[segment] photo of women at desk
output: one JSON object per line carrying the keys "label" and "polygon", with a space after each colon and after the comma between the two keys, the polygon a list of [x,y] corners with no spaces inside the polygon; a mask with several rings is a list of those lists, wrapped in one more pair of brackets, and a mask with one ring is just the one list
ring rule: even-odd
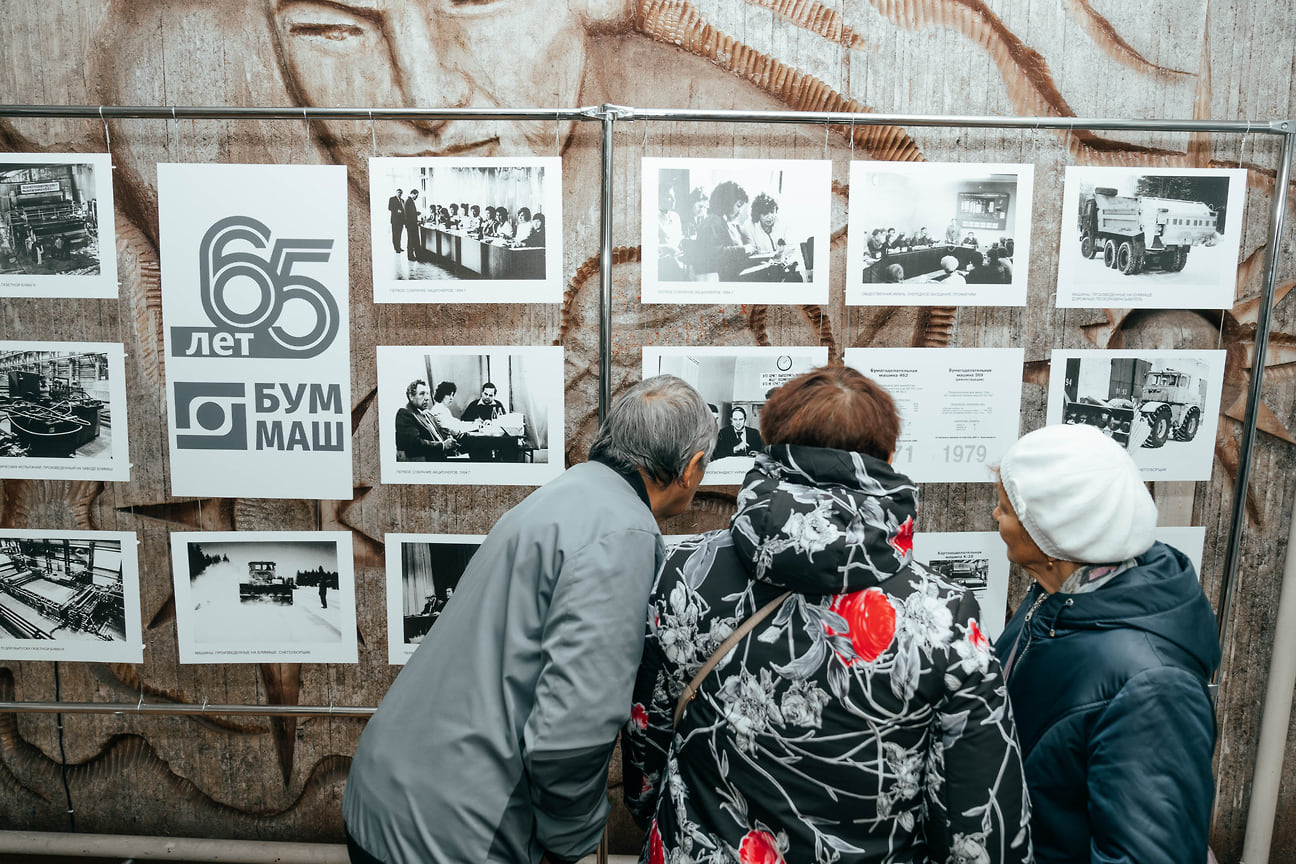
{"label": "photo of women at desk", "polygon": [[561,349],[556,347],[466,348],[448,346],[380,347],[378,357],[380,416],[388,418],[381,437],[384,482],[495,483],[522,485],[545,482],[562,465],[550,466],[552,453],[562,453],[561,431],[557,442],[551,440],[551,430],[561,426]]}
{"label": "photo of women at desk", "polygon": [[388,552],[387,595],[389,599],[388,633],[389,663],[404,664],[433,626],[457,589],[462,574],[484,538],[480,535],[401,534],[388,534],[385,539]]}
{"label": "photo of women at desk", "polygon": [[911,164],[856,162],[851,167],[847,302],[853,304],[880,302],[922,304],[941,302],[986,305],[1022,305],[1025,300],[1025,267],[1015,264],[1029,253],[1032,166],[922,163]]}
{"label": "photo of women at desk", "polygon": [[376,301],[399,302],[434,299],[467,302],[543,302],[561,299],[561,286],[552,298],[544,293],[558,278],[562,252],[550,243],[549,218],[557,216],[560,206],[560,165],[557,159],[374,158],[371,162],[371,208],[374,219],[373,256]]}
{"label": "photo of women at desk", "polygon": [[[826,291],[826,273],[816,282],[813,266],[815,245],[825,248],[829,190],[828,173],[816,162],[757,160],[654,159],[644,159],[644,246],[657,254],[645,258],[644,302],[703,302],[707,300],[796,303],[812,302],[820,286]],[[789,290],[775,287],[779,283],[815,283],[816,289]]]}

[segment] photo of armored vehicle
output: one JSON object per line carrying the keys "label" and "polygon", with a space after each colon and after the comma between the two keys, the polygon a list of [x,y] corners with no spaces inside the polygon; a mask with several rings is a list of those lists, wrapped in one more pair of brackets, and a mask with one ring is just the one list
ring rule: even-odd
{"label": "photo of armored vehicle", "polygon": [[291,579],[276,574],[277,564],[273,561],[249,561],[248,566],[248,580],[239,584],[239,593],[240,601],[244,602],[261,598],[267,598],[282,604],[292,605],[293,601],[294,584]]}
{"label": "photo of armored vehicle", "polygon": [[1148,448],[1159,448],[1172,438],[1177,441],[1193,441],[1201,425],[1206,396],[1206,384],[1201,375],[1175,369],[1154,361],[1127,358],[1111,360],[1106,398],[1096,393],[1080,393],[1081,358],[1067,358],[1063,393],[1064,400],[1063,423],[1095,426],[1128,448],[1137,415],[1147,423],[1149,431],[1141,446]]}
{"label": "photo of armored vehicle", "polygon": [[1105,265],[1129,276],[1153,267],[1170,272],[1183,271],[1192,246],[1213,245],[1219,237],[1218,214],[1203,202],[1142,195],[1120,195],[1114,187],[1100,186],[1079,195],[1078,229],[1081,251],[1086,259],[1101,253]]}

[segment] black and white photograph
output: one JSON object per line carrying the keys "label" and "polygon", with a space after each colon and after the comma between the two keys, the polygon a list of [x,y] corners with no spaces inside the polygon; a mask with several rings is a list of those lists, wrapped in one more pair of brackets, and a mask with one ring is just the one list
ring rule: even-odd
{"label": "black and white photograph", "polygon": [[1020,306],[1025,304],[1030,247],[1033,168],[1030,164],[853,162],[850,167],[846,304],[851,305],[993,305]]}
{"label": "black and white photograph", "polygon": [[378,348],[378,391],[382,477],[383,483],[444,484],[540,485],[562,472],[564,451],[562,347],[458,346],[384,346]]}
{"label": "black and white photograph", "polygon": [[171,543],[180,663],[281,662],[350,663],[357,662],[356,625],[352,544],[349,532],[172,532]]}
{"label": "black and white photograph", "polygon": [[827,347],[644,347],[643,352],[643,374],[645,378],[661,374],[675,375],[695,387],[707,402],[717,424],[717,443],[701,485],[727,485],[740,484],[765,444],[760,435],[760,412],[771,392],[792,378],[828,362]]}
{"label": "black and white photograph", "polygon": [[830,161],[676,158],[646,158],[642,160],[642,299],[644,303],[715,303],[818,304],[827,302],[829,221],[831,202],[831,165]]}
{"label": "black and white photograph", "polygon": [[1116,168],[1070,166],[1065,170],[1056,305],[1060,308],[1169,308],[1214,309],[1229,308],[1234,304],[1246,182],[1246,169]]}
{"label": "black and white photograph", "polygon": [[115,297],[118,291],[111,167],[109,154],[0,154],[0,297]]}
{"label": "black and white photograph", "polygon": [[1052,354],[1047,422],[1091,425],[1127,449],[1146,480],[1208,480],[1211,474],[1226,351],[1177,350],[1153,351],[1055,349]]}
{"label": "black and white photograph", "polygon": [[136,541],[134,533],[105,531],[44,531],[0,529],[0,659],[137,663],[143,661]]}
{"label": "black and white photograph", "polygon": [[130,467],[127,451],[127,429],[123,347],[117,343],[11,342],[0,342],[0,478],[129,480]]}
{"label": "black and white photograph", "polygon": [[434,625],[457,589],[463,573],[486,535],[430,534],[412,534],[394,533],[385,535],[386,558],[389,664],[404,665]]}
{"label": "black and white photograph", "polygon": [[1009,573],[1009,564],[1005,545],[996,531],[986,532],[915,532],[913,547],[914,560],[926,565],[947,581],[967,589],[976,599],[981,609],[979,624],[986,638],[991,642],[1000,635],[1005,624]]}
{"label": "black and white photograph", "polygon": [[469,302],[474,303],[561,302],[562,292],[561,158],[557,157],[403,158],[377,157],[370,159],[370,199],[375,302]]}

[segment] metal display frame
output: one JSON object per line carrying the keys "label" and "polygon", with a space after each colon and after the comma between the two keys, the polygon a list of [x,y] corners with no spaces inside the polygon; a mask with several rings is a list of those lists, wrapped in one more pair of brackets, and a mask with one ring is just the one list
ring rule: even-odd
{"label": "metal display frame", "polygon": [[[561,121],[597,122],[601,124],[599,415],[601,421],[610,402],[614,134],[617,122],[654,121],[737,124],[787,124],[842,127],[913,126],[928,127],[1074,131],[1079,130],[1274,135],[1282,137],[1281,160],[1277,167],[1264,266],[1264,288],[1258,317],[1226,549],[1217,606],[1220,645],[1226,641],[1240,551],[1263,380],[1293,157],[1296,152],[1296,120],[1236,121],[963,115],[805,111],[761,111],[639,108],[605,103],[587,107],[497,109],[475,108],[426,108],[0,105],[0,119],[102,120],[110,153],[107,119],[199,120],[339,120],[380,121],[402,120]],[[365,718],[372,715],[376,707],[340,706],[150,703],[141,698],[139,703],[0,702],[0,713],[313,716]],[[1211,688],[1218,686],[1218,670]]]}

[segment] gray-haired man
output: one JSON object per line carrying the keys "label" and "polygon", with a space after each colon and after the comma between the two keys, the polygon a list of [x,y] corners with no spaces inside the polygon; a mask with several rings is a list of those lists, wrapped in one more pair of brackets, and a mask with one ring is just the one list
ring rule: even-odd
{"label": "gray-haired man", "polygon": [[342,804],[353,862],[486,862],[534,864],[542,859],[573,861],[595,849],[608,813],[606,782],[612,745],[629,712],[633,684],[643,645],[643,617],[652,580],[665,555],[656,519],[676,515],[689,506],[715,445],[716,427],[706,402],[686,383],[669,375],[643,381],[614,401],[593,444],[589,462],[572,467],[502,517],[472,559],[454,595],[369,722],[357,749]]}

